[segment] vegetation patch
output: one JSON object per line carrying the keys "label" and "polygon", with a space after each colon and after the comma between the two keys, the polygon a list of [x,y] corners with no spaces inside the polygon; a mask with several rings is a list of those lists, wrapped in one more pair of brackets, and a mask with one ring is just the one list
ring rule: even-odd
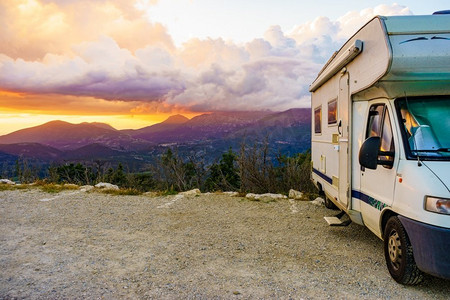
{"label": "vegetation patch", "polygon": [[28,185],[16,184],[17,185],[4,184],[0,184],[0,191],[15,190],[20,190],[27,189],[28,187]]}
{"label": "vegetation patch", "polygon": [[144,194],[140,191],[136,189],[130,188],[126,188],[128,189],[121,189],[117,190],[111,189],[104,189],[99,191],[103,193],[105,194],[121,196],[124,195],[140,195]]}
{"label": "vegetation patch", "polygon": [[35,184],[35,186],[37,186],[43,191],[49,193],[58,193],[65,190],[77,190],[78,188],[78,186],[77,185],[69,184],[62,184],[47,183],[43,184]]}

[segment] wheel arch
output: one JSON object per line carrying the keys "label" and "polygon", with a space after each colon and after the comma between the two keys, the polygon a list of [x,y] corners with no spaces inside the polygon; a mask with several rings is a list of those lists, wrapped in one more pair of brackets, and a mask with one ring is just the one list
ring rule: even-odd
{"label": "wheel arch", "polygon": [[388,221],[392,216],[396,216],[399,214],[389,209],[385,209],[382,213],[380,219],[381,217],[380,228],[381,231],[380,231],[382,239],[383,239],[384,233],[385,228]]}

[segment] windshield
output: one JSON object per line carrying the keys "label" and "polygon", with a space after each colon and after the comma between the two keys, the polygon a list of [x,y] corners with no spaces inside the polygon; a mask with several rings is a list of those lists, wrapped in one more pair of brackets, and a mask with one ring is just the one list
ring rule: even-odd
{"label": "windshield", "polygon": [[429,160],[450,160],[450,96],[440,97],[433,97],[429,96],[425,97],[415,97],[401,98],[396,100],[396,105],[400,118],[400,128],[401,128],[407,155],[409,159],[417,159],[418,155],[420,159]]}

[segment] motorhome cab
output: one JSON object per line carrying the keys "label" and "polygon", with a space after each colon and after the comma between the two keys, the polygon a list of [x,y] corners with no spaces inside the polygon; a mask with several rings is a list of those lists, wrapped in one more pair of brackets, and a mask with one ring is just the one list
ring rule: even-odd
{"label": "motorhome cab", "polygon": [[450,279],[450,166],[450,15],[375,17],[364,26],[333,55],[310,86],[312,97],[312,180],[319,190],[324,193],[327,207],[336,206],[348,215],[352,221],[365,226],[384,241],[385,256],[389,272],[396,281],[405,284],[415,284],[421,281],[423,272]]}

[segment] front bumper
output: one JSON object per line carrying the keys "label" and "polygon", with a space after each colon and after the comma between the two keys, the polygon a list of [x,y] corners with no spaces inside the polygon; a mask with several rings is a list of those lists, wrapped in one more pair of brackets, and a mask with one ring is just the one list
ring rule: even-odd
{"label": "front bumper", "polygon": [[450,228],[439,227],[419,222],[402,216],[398,216],[408,235],[412,245],[415,261],[419,269],[426,273],[443,278],[450,279],[450,256],[448,252],[450,248]]}

